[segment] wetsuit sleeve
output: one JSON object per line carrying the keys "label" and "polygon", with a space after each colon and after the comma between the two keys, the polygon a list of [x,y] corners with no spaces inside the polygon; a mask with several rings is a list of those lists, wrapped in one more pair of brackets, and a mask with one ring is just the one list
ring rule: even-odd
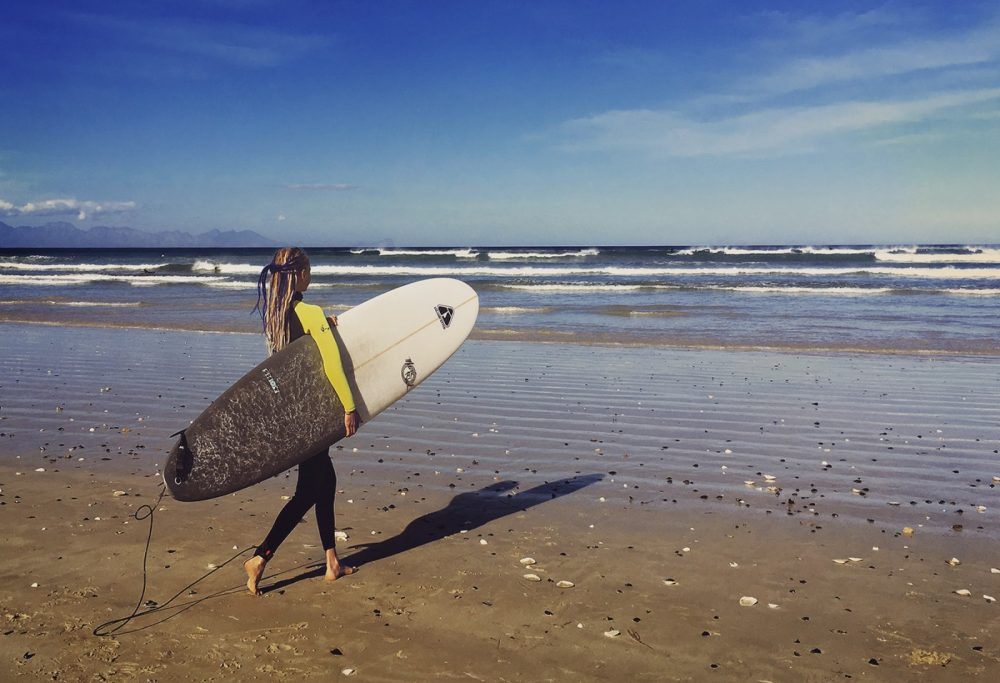
{"label": "wetsuit sleeve", "polygon": [[339,350],[330,328],[329,323],[321,308],[317,306],[300,302],[296,305],[294,310],[303,328],[304,332],[310,335],[316,342],[321,354],[326,375],[340,400],[346,413],[352,412],[356,409],[353,395],[344,372]]}

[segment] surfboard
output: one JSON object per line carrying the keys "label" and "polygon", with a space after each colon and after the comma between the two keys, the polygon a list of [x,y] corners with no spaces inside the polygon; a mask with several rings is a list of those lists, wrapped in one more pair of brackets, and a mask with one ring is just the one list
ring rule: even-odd
{"label": "surfboard", "polygon": [[[171,495],[179,501],[198,501],[232,493],[287,470],[344,437],[344,409],[323,371],[322,359],[315,342],[308,334],[265,360],[231,386],[180,433],[163,470],[163,479]],[[362,424],[369,421],[431,376],[461,345],[474,327],[479,308],[477,293],[465,283],[448,278],[436,278],[408,284],[375,297],[339,315],[337,327],[332,328]]]}

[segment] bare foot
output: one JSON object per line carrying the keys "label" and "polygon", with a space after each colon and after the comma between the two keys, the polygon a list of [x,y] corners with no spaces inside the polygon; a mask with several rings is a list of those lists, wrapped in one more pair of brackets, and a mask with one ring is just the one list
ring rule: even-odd
{"label": "bare foot", "polygon": [[326,551],[326,572],[324,577],[326,581],[334,581],[344,576],[355,573],[356,567],[341,564],[334,548]]}
{"label": "bare foot", "polygon": [[263,557],[256,555],[244,563],[244,568],[248,576],[247,585],[248,591],[253,595],[261,595],[258,585],[263,574],[266,563]]}
{"label": "bare foot", "polygon": [[332,567],[328,565],[325,576],[325,581],[334,581],[344,576],[352,574],[356,572],[356,568],[352,566],[338,564],[336,566]]}

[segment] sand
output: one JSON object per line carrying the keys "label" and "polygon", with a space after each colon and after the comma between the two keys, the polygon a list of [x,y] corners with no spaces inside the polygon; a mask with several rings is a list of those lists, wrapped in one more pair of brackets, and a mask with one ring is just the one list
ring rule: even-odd
{"label": "sand", "polygon": [[611,347],[472,341],[436,376],[332,452],[338,475],[337,526],[349,536],[338,548],[359,573],[332,583],[323,581],[319,542],[311,513],[267,565],[261,598],[247,595],[241,565],[294,487],[294,471],[232,496],[200,503],[178,503],[166,496],[155,508],[141,615],[125,623],[140,596],[149,520],[132,516],[160,494],[158,471],[174,433],[261,356],[262,344],[252,336],[4,325],[0,366],[0,616],[0,679],[91,680],[335,680],[342,676],[371,681],[753,680],[994,680],[1000,672],[1000,604],[1000,571],[998,374],[993,358],[784,353]]}

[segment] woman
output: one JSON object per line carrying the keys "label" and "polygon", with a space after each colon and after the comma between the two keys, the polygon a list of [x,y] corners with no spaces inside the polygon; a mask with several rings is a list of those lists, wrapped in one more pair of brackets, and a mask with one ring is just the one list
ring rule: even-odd
{"label": "woman", "polygon": [[[262,270],[258,282],[258,302],[255,310],[260,310],[269,354],[279,351],[296,339],[306,334],[312,336],[320,350],[326,374],[345,410],[344,421],[346,436],[354,435],[358,426],[358,418],[352,393],[344,374],[338,348],[330,330],[336,323],[336,318],[327,318],[320,307],[304,303],[302,298],[311,281],[310,263],[306,252],[296,247],[287,247],[278,250],[269,264]],[[244,566],[248,577],[247,586],[251,594],[260,595],[258,586],[266,564],[282,542],[310,508],[315,506],[317,523],[321,540],[326,553],[326,580],[332,581],[356,571],[353,567],[340,564],[335,548],[334,529],[334,500],[336,485],[336,475],[329,456],[329,449],[324,449],[299,465],[295,493],[280,512],[267,536]]]}

